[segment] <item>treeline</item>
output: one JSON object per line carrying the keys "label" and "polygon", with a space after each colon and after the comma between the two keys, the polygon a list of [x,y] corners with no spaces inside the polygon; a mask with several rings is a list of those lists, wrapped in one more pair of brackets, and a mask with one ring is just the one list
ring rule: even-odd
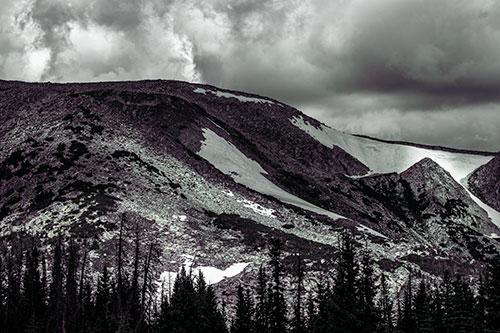
{"label": "treeline", "polygon": [[64,242],[60,239],[53,244],[50,254],[41,251],[37,241],[11,242],[0,257],[0,332],[221,332],[242,333],[361,332],[500,332],[500,262],[493,261],[479,282],[479,288],[475,293],[470,286],[471,281],[445,275],[441,283],[432,285],[421,278],[418,284],[412,282],[413,276],[396,297],[391,296],[385,275],[375,276],[373,261],[367,253],[357,248],[355,240],[348,234],[342,235],[335,276],[311,286],[305,274],[302,260],[295,256],[293,287],[285,285],[285,268],[281,242],[274,240],[270,242],[267,265],[260,267],[256,280],[235,290],[236,308],[229,320],[213,288],[206,283],[203,275],[181,268],[171,289],[160,287],[154,280],[154,245],[150,244],[142,256],[138,236],[135,240],[132,255],[125,251],[121,231],[113,265],[104,268],[95,276],[90,275],[88,249],[71,240]]}
{"label": "treeline", "polygon": [[376,278],[373,261],[368,254],[356,248],[356,243],[351,235],[344,234],[340,243],[340,252],[336,267],[336,273],[333,279],[325,279],[306,293],[303,286],[304,274],[300,258],[297,258],[295,278],[295,295],[289,304],[285,304],[280,279],[283,272],[279,257],[279,247],[275,242],[271,248],[271,273],[269,278],[262,268],[259,272],[257,288],[239,288],[237,292],[238,301],[236,315],[231,324],[231,333],[283,333],[287,332],[296,333],[309,332],[316,333],[339,332],[402,332],[406,333],[427,332],[500,332],[500,261],[492,261],[484,275],[480,280],[478,292],[474,292],[470,285],[471,279],[451,278],[447,272],[441,283],[430,283],[421,278],[417,290],[413,290],[415,277],[411,276],[402,291],[395,296],[391,296],[388,289],[388,281],[384,274]]}

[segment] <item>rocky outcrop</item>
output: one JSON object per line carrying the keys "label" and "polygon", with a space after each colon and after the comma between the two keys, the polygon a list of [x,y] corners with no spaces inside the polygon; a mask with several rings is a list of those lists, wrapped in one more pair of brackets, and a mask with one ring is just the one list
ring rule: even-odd
{"label": "rocky outcrop", "polygon": [[498,211],[500,211],[500,152],[496,157],[486,164],[482,166],[473,172],[468,179],[468,184],[471,191],[483,201]]}

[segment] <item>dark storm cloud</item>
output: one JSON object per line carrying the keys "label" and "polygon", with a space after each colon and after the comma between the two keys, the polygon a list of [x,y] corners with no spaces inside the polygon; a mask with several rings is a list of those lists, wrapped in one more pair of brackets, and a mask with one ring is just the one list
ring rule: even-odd
{"label": "dark storm cloud", "polygon": [[500,150],[499,118],[500,80],[500,3],[489,0],[370,0],[316,0],[312,1],[216,0],[209,1],[193,0],[64,0],[0,0],[2,7],[0,33],[0,73],[2,77],[64,81],[93,80],[120,80],[150,78],[171,78],[205,82],[229,88],[254,92],[276,98],[296,106],[334,127],[389,138],[482,149]]}

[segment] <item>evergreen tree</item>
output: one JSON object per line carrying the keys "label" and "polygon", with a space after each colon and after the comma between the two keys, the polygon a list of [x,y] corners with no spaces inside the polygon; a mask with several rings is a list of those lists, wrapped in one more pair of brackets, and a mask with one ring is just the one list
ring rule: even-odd
{"label": "evergreen tree", "polygon": [[446,331],[444,324],[444,315],[445,315],[443,307],[442,300],[441,292],[439,288],[437,288],[432,298],[430,306],[431,312],[432,323],[433,331],[437,333]]}
{"label": "evergreen tree", "polygon": [[486,327],[486,318],[485,314],[486,310],[485,305],[485,301],[487,294],[486,295],[485,285],[481,274],[479,281],[479,288],[477,296],[475,301],[474,322],[475,327],[477,332],[484,332]]}
{"label": "evergreen tree", "polygon": [[256,324],[256,332],[260,332],[265,333],[269,332],[269,315],[270,309],[269,305],[268,284],[268,277],[264,268],[260,265],[258,274],[257,297],[256,312],[255,316]]}
{"label": "evergreen tree", "polygon": [[424,333],[433,331],[431,314],[430,311],[430,298],[427,292],[426,287],[425,281],[421,280],[417,293],[414,300],[414,307],[415,319],[416,331]]}
{"label": "evergreen tree", "polygon": [[318,286],[317,296],[317,300],[318,306],[317,312],[312,322],[312,327],[311,332],[320,333],[336,332],[340,331],[338,326],[336,322],[336,316],[342,312],[338,304],[335,300],[332,290],[328,285],[325,286]]}
{"label": "evergreen tree", "polygon": [[134,328],[139,330],[141,325],[141,310],[139,284],[139,267],[140,245],[139,229],[138,224],[136,224],[135,237],[135,251],[133,272],[132,279],[130,287],[128,294],[128,299],[127,303],[128,315],[130,322],[130,327]]}
{"label": "evergreen tree", "polygon": [[474,318],[474,297],[469,285],[460,279],[457,278],[453,283],[454,290],[453,301],[452,313],[453,331],[459,333],[472,332],[473,328]]}
{"label": "evergreen tree", "polygon": [[376,287],[375,286],[375,278],[372,258],[365,252],[362,258],[362,267],[359,288],[359,306],[358,310],[361,323],[360,332],[374,332],[377,328],[380,322],[379,312],[375,304]]}
{"label": "evergreen tree", "polygon": [[4,277],[4,267],[3,262],[4,264],[4,259],[3,255],[0,255],[0,331],[4,331],[6,330],[5,325],[5,311],[4,300],[5,296]]}
{"label": "evergreen tree", "polygon": [[170,329],[165,331],[170,332],[198,332],[200,316],[200,309],[196,301],[197,297],[196,292],[191,274],[188,275],[184,267],[182,267],[175,280],[168,315],[165,321]]}
{"label": "evergreen tree", "polygon": [[412,275],[410,271],[408,282],[404,294],[404,298],[403,307],[398,323],[398,330],[405,333],[412,333],[416,332],[416,327],[414,311],[413,304],[412,279]]}
{"label": "evergreen tree", "polygon": [[235,317],[233,323],[231,327],[231,333],[250,333],[255,332],[255,325],[253,317],[254,310],[252,301],[249,293],[244,291],[243,287],[240,284],[237,291],[237,297],[236,312]]}
{"label": "evergreen tree", "polygon": [[270,244],[270,265],[272,269],[272,280],[270,296],[270,333],[281,333],[286,332],[287,320],[287,311],[282,283],[283,265],[281,256],[282,254],[282,243],[277,239],[273,239]]}
{"label": "evergreen tree", "polygon": [[297,282],[296,297],[294,307],[294,311],[293,315],[294,315],[292,322],[292,332],[297,333],[301,333],[305,332],[305,325],[303,315],[302,303],[303,285],[303,280],[304,274],[302,266],[302,261],[300,255],[297,256],[296,271]]}
{"label": "evergreen tree", "polygon": [[200,308],[201,312],[201,316],[200,320],[201,324],[199,328],[199,332],[214,333],[222,333],[227,332],[227,329],[224,316],[222,312],[218,310],[217,300],[214,289],[209,285],[202,294],[199,293],[201,307]]}
{"label": "evergreen tree", "polygon": [[359,267],[356,261],[356,245],[352,234],[348,233],[344,233],[341,237],[340,242],[340,253],[338,261],[338,269],[332,296],[330,301],[334,303],[330,306],[334,312],[332,316],[335,323],[335,329],[339,332],[358,332],[362,331],[362,323],[360,319],[358,306],[360,303],[357,285],[359,273]]}
{"label": "evergreen tree", "polygon": [[65,305],[66,321],[65,323],[66,327],[66,331],[72,332],[76,331],[77,325],[79,321],[79,314],[80,308],[78,302],[77,284],[76,275],[78,264],[78,255],[76,246],[71,238],[69,248],[69,253],[67,263],[67,268],[65,288],[66,292],[65,299]]}
{"label": "evergreen tree", "polygon": [[440,292],[442,301],[443,315],[443,327],[445,333],[453,333],[454,322],[454,316],[453,312],[454,306],[453,302],[454,300],[454,290],[452,282],[450,275],[448,271],[446,271],[443,278],[443,282],[441,283]]}
{"label": "evergreen tree", "polygon": [[62,247],[62,240],[60,235],[55,245],[51,278],[51,281],[49,293],[48,318],[48,324],[47,331],[54,332],[63,331],[64,329],[65,314],[64,307],[63,278],[62,255],[63,250]]}
{"label": "evergreen tree", "polygon": [[111,317],[111,282],[109,277],[108,268],[104,265],[103,271],[99,278],[95,297],[95,301],[94,310],[95,315],[94,326],[94,330],[97,332],[111,332],[115,328],[114,323]]}
{"label": "evergreen tree", "polygon": [[390,298],[385,274],[382,272],[381,279],[380,288],[381,292],[379,302],[379,306],[381,313],[380,331],[385,333],[392,332],[393,328],[393,316],[392,311],[393,307],[393,303]]}
{"label": "evergreen tree", "polygon": [[500,331],[500,263],[499,258],[496,258],[489,263],[487,275],[485,283],[485,292],[486,296],[484,300],[485,307],[486,321],[486,329],[494,331],[495,330]]}
{"label": "evergreen tree", "polygon": [[25,271],[23,283],[22,304],[23,310],[24,324],[26,331],[36,331],[41,330],[42,320],[42,316],[45,311],[45,301],[43,293],[43,288],[40,275],[39,264],[39,252],[33,238],[31,248],[27,251],[26,256]]}
{"label": "evergreen tree", "polygon": [[21,273],[23,253],[21,247],[19,246],[14,246],[8,251],[6,268],[7,284],[5,306],[5,327],[12,331],[20,331],[22,327],[22,305],[20,301],[21,299]]}
{"label": "evergreen tree", "polygon": [[315,300],[311,292],[309,295],[307,301],[307,314],[305,322],[305,327],[307,332],[312,332],[314,329],[314,324],[316,320],[316,311]]}

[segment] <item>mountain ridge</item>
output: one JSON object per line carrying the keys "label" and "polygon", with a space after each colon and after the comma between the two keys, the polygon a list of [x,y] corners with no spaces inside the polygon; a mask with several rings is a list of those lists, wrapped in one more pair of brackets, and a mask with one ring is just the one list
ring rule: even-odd
{"label": "mountain ridge", "polygon": [[[311,248],[315,254],[306,261],[316,273],[328,269],[316,262],[334,254],[321,258],[321,247],[336,249],[339,234],[347,230],[356,235],[358,241],[365,244],[378,263],[377,269],[389,271],[392,291],[397,291],[412,269],[432,278],[438,278],[445,267],[462,269],[478,276],[486,260],[500,252],[500,243],[490,234],[500,233],[487,214],[467,193],[458,181],[489,161],[491,157],[452,152],[432,151],[360,138],[333,130],[295,109],[270,98],[178,81],[148,81],[75,84],[0,82],[0,114],[4,120],[0,127],[0,139],[7,143],[0,150],[0,238],[28,233],[49,240],[61,232],[83,240],[89,239],[97,243],[92,253],[97,268],[110,259],[105,256],[116,241],[120,216],[126,213],[130,221],[144,227],[144,237],[162,245],[160,271],[175,271],[184,260],[184,255],[197,253],[197,264],[224,268],[240,262],[250,263],[240,275],[220,282],[221,286],[254,273],[263,259],[259,253],[266,238],[277,237],[282,239],[290,256],[295,247],[305,253]],[[440,264],[428,264],[432,258]]]}

